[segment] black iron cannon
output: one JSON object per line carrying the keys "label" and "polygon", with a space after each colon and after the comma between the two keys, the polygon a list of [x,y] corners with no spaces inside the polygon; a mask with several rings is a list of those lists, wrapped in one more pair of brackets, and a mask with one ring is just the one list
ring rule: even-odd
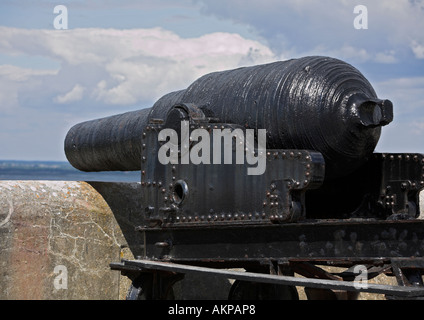
{"label": "black iron cannon", "polygon": [[[364,289],[373,292],[410,297],[423,296],[421,275],[424,271],[422,255],[424,239],[423,221],[419,219],[419,191],[424,188],[424,156],[420,154],[390,154],[374,152],[383,127],[393,121],[393,107],[391,101],[379,99],[371,85],[359,71],[343,61],[326,57],[307,57],[209,74],[195,81],[186,89],[165,95],[150,108],[81,123],[71,128],[65,140],[65,154],[72,166],[84,171],[139,170],[141,187],[141,214],[144,222],[135,229],[142,233],[143,256],[139,259],[111,264],[112,269],[120,270],[134,281],[128,297],[155,299],[169,298],[174,283],[186,272],[207,273],[237,279],[229,294],[229,298],[296,298],[295,285],[320,289],[340,289],[359,292],[363,289],[347,283],[355,278],[354,267],[360,265],[373,276],[390,271],[397,276],[401,288],[374,285]],[[325,264],[352,267],[345,272],[334,275],[322,270],[315,265]],[[241,267],[250,272],[243,273],[217,270],[217,268]],[[301,280],[292,276],[294,272],[314,279]],[[407,287],[412,283],[420,287]]]}
{"label": "black iron cannon", "polygon": [[[359,71],[350,65],[339,60],[325,57],[307,57],[285,61],[209,74],[198,79],[186,89],[168,94],[159,99],[151,108],[78,124],[70,130],[65,143],[66,154],[71,164],[83,171],[140,170],[141,163],[141,136],[150,121],[160,120],[166,122],[172,108],[179,104],[193,104],[212,122],[234,124],[247,128],[267,130],[267,149],[300,149],[313,150],[321,153],[326,161],[326,177],[343,176],[357,168],[373,151],[380,137],[381,127],[391,122],[393,118],[391,101],[378,99],[371,85]],[[182,109],[180,114],[173,114],[182,119],[189,116]]]}
{"label": "black iron cannon", "polygon": [[[340,211],[338,198],[344,199],[346,185],[350,187],[350,200],[343,205],[349,212],[361,204],[365,194],[378,192],[379,186],[363,184],[363,177],[376,174],[369,164],[375,156],[373,152],[381,133],[381,128],[393,120],[393,107],[391,101],[379,99],[371,85],[359,71],[343,61],[326,57],[306,57],[298,59],[208,74],[193,82],[187,89],[167,94],[161,98],[150,108],[81,123],[70,129],[65,141],[66,156],[73,166],[83,171],[140,170],[146,218],[161,225],[180,223],[192,225],[206,223],[274,222],[295,221],[305,218],[307,201],[312,202],[308,209],[312,217],[321,216],[321,203],[325,203],[328,216],[335,210]],[[233,139],[246,150],[243,160],[236,160],[238,147],[233,146],[232,157],[234,163],[228,163],[225,153],[219,152],[215,162],[216,145],[211,142],[226,139],[215,130],[239,135]],[[174,129],[178,139],[172,165],[163,165],[158,156],[165,141],[159,141],[159,134],[164,129]],[[197,147],[191,133],[202,128],[207,130],[210,140],[208,144]],[[374,211],[390,211],[392,206],[387,206],[374,196],[373,203],[379,203]],[[256,175],[246,174],[252,167],[252,163],[257,165]],[[266,129],[261,149],[258,133]],[[410,196],[396,210],[406,210]],[[248,144],[248,131],[252,132],[253,140]],[[205,147],[213,156],[205,159]],[[191,163],[195,149],[197,164]],[[187,131],[182,126],[183,122],[187,124]],[[310,194],[305,200],[306,191]]]}

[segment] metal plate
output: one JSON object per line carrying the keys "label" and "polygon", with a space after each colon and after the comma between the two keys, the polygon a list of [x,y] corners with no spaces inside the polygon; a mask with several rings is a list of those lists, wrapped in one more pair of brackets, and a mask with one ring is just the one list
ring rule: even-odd
{"label": "metal plate", "polygon": [[242,264],[249,261],[273,260],[286,259],[331,261],[347,259],[355,261],[402,257],[420,257],[424,255],[424,220],[381,221],[357,219],[359,220],[328,220],[278,225],[267,225],[222,227],[207,227],[191,229],[185,228],[178,228],[171,230],[144,230],[146,249],[145,256],[150,259],[160,259],[178,262],[220,262],[224,264],[235,262]]}

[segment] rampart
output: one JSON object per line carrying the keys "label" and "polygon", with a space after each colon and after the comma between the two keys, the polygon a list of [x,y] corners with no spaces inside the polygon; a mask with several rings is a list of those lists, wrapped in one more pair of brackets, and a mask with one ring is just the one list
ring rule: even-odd
{"label": "rampart", "polygon": [[[123,299],[130,284],[126,277],[121,276],[119,272],[110,270],[109,263],[119,261],[121,257],[130,258],[142,255],[143,251],[141,235],[133,229],[140,224],[140,211],[142,207],[140,195],[140,183],[77,182],[73,181],[0,181],[0,299],[40,299],[44,300],[107,299]],[[229,282],[221,280],[207,281],[215,287],[207,290],[210,299],[226,299],[222,292],[228,292]],[[196,298],[195,290],[200,285],[192,282],[197,280],[188,279],[179,286],[179,298]],[[420,194],[420,204],[424,203],[424,193]],[[421,218],[424,211],[421,207]]]}

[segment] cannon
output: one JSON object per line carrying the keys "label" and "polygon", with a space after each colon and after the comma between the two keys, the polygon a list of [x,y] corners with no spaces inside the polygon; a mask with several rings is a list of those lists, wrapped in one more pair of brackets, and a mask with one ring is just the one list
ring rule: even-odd
{"label": "cannon", "polygon": [[380,137],[381,127],[391,122],[393,118],[393,107],[390,101],[377,99],[374,89],[359,71],[350,65],[339,60],[325,57],[306,57],[304,58],[208,74],[195,81],[187,89],[167,94],[161,98],[150,108],[83,123],[75,126],[69,132],[65,144],[66,154],[71,164],[82,171],[141,170],[141,147],[140,138],[150,121],[164,121],[165,126],[172,125],[172,121],[179,121],[190,116],[185,109],[171,110],[180,104],[194,104],[208,123],[221,123],[238,125],[244,128],[267,129],[267,139],[266,148],[271,149],[301,149],[320,151],[326,161],[326,177],[340,176],[354,169],[372,153]]}
{"label": "cannon", "polygon": [[[224,267],[241,266],[249,270],[263,270],[265,259],[274,273],[289,266],[301,273],[298,261],[342,261],[343,265],[366,261],[375,261],[376,257],[413,255],[421,250],[415,237],[424,237],[416,223],[420,210],[418,196],[424,185],[424,156],[416,153],[400,154],[374,153],[382,128],[393,121],[393,106],[390,100],[378,98],[370,83],[356,68],[340,60],[328,57],[314,56],[206,74],[185,89],[164,95],[152,107],[77,124],[69,130],[65,140],[65,153],[70,163],[81,171],[140,171],[142,224],[135,229],[143,234],[144,257],[150,261],[115,264],[113,268],[127,272],[134,278],[134,293],[142,286],[152,288],[151,269],[167,271],[169,266],[151,265],[151,260],[162,260],[200,265],[210,263]],[[399,221],[399,228],[412,220],[410,245],[404,253],[387,245],[376,254],[374,233],[386,234],[387,222]],[[245,292],[253,288],[238,284],[230,295],[246,297]],[[351,243],[348,247],[339,244],[348,233]],[[270,282],[269,278],[257,277],[258,281]],[[168,286],[156,292],[168,292]],[[143,274],[142,281],[134,275]],[[189,270],[179,266],[176,270]]]}
{"label": "cannon", "polygon": [[[315,56],[208,74],[193,82],[187,89],[167,94],[161,98],[150,108],[80,123],[70,129],[65,140],[65,153],[70,163],[78,169],[85,171],[140,170],[146,219],[164,225],[178,223],[194,225],[211,222],[218,223],[224,221],[234,223],[253,221],[279,222],[296,221],[306,218],[306,206],[310,217],[341,217],[356,211],[363,215],[363,207],[368,207],[367,213],[381,216],[409,212],[414,216],[418,210],[416,198],[420,185],[419,180],[404,189],[396,188],[398,202],[386,200],[393,195],[383,190],[389,183],[382,180],[382,156],[373,153],[381,133],[381,127],[393,121],[393,105],[389,100],[379,99],[370,83],[356,68],[338,59]],[[165,129],[173,129],[177,137],[174,159],[173,165],[163,165],[157,158],[165,141],[159,141],[159,133]],[[246,151],[243,159],[236,164],[226,163],[228,156],[221,152],[222,146],[212,144],[229,136],[221,133],[229,133]],[[208,130],[209,140],[201,149],[190,134],[202,128]],[[262,173],[258,168],[256,176],[245,174],[249,168],[249,153],[256,154],[253,158],[257,165],[262,165]],[[211,157],[199,160],[199,148]],[[262,130],[266,131],[261,148],[258,134]],[[236,162],[237,150],[233,145],[232,158]],[[422,168],[418,165],[415,169],[406,170],[415,174]],[[199,163],[189,163],[194,154]],[[250,131],[252,138],[249,144],[247,135]],[[384,179],[399,179],[385,176]]]}

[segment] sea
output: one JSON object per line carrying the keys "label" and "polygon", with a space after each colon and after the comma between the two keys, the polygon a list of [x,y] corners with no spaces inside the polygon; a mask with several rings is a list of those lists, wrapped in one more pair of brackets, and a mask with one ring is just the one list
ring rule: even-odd
{"label": "sea", "polygon": [[122,172],[118,171],[102,172],[84,172],[74,168],[72,165],[67,162],[53,161],[31,161],[9,160],[0,160],[0,180],[47,180],[70,181],[93,181],[116,182],[140,182],[141,178],[141,171],[130,171]]}

